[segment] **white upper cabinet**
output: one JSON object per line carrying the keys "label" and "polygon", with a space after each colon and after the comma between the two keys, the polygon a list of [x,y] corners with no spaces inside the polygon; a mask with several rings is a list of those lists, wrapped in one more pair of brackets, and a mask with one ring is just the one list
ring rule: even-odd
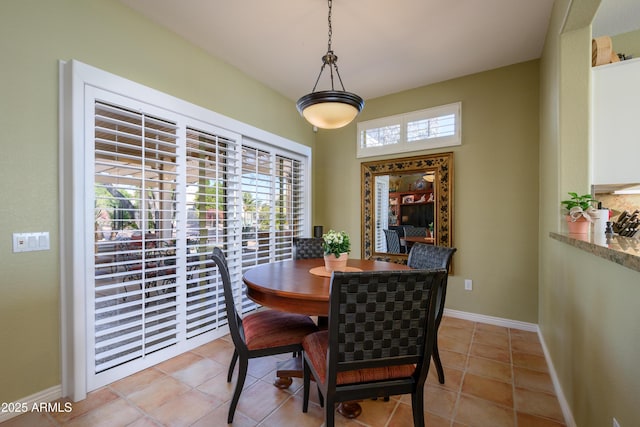
{"label": "white upper cabinet", "polygon": [[640,58],[592,68],[592,184],[621,184],[640,183]]}

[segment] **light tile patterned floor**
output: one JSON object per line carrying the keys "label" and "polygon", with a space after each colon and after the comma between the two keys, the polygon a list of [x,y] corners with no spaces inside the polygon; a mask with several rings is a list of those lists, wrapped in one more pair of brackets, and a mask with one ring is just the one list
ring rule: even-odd
{"label": "light tile patterned floor", "polygon": [[[433,427],[485,426],[490,427],[512,426],[517,427],[555,427],[564,425],[561,409],[555,395],[541,346],[535,333],[445,317],[441,326],[439,342],[446,379],[445,385],[438,384],[435,369],[431,369],[425,392],[426,425]],[[1,423],[1,427],[28,426],[132,426],[224,426],[235,380],[230,384],[226,382],[226,371],[233,349],[229,339],[225,337],[93,392],[84,401],[75,403],[71,413],[28,413]],[[301,413],[302,399],[301,381],[297,379],[287,391],[272,386],[277,358],[269,357],[249,361],[249,373],[234,420],[233,426],[296,427],[320,427],[323,423],[323,414],[312,386],[311,405],[307,414]],[[390,401],[370,400],[361,402],[363,414],[353,421],[337,416],[337,426],[404,427],[412,425],[410,399],[407,395],[392,397]]]}

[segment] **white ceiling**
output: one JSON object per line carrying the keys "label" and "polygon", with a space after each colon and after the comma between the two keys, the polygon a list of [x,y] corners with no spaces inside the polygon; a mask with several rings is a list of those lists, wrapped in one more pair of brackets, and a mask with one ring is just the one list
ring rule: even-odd
{"label": "white ceiling", "polygon": [[[346,89],[368,99],[540,57],[554,0],[333,0],[333,24],[332,49],[337,56],[340,73]],[[325,0],[120,0],[125,4],[205,50],[293,100],[311,91],[322,65],[321,57],[327,52],[328,25],[327,20],[328,6]],[[316,90],[329,89],[330,83],[325,72]],[[635,0],[602,0],[606,2],[639,2]]]}

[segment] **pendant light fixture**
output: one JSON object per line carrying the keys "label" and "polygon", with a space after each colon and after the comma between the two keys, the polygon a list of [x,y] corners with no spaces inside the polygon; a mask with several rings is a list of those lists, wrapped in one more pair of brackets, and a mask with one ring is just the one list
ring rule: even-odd
{"label": "pendant light fixture", "polygon": [[[306,120],[317,128],[330,129],[336,129],[347,125],[360,113],[364,106],[364,101],[360,96],[346,91],[338,71],[337,62],[338,58],[331,49],[332,35],[332,0],[328,0],[329,11],[328,16],[328,51],[322,58],[323,64],[311,93],[303,96],[297,101],[297,109]],[[331,85],[331,90],[320,91],[316,92],[316,88],[324,70],[327,65],[329,66]],[[342,91],[334,89],[334,70],[342,88]]]}

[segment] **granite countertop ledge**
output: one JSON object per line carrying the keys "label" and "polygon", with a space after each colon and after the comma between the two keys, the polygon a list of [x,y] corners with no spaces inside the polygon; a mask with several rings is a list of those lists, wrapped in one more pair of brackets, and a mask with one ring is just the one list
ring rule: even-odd
{"label": "granite countertop ledge", "polygon": [[580,234],[550,232],[550,237],[561,242],[565,243],[615,263],[631,269],[640,272],[640,240],[634,237],[632,238],[614,235],[608,238],[603,234],[600,236],[593,236],[594,233]]}

